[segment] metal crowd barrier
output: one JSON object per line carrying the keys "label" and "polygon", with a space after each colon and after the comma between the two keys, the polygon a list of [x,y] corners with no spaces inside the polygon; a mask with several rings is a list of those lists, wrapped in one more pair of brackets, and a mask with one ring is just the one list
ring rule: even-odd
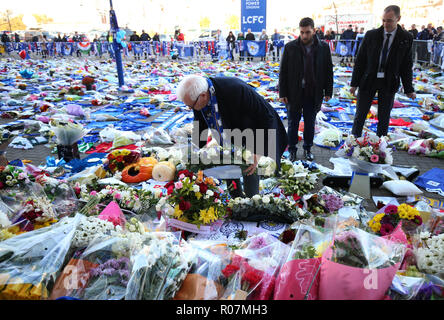
{"label": "metal crowd barrier", "polygon": [[[126,42],[126,46],[122,49],[124,58],[158,56],[185,59],[203,60],[210,59],[246,59],[251,56],[245,44],[256,44],[261,51],[253,56],[257,57],[278,58],[283,54],[284,45],[289,41],[235,41],[234,46],[229,46],[226,41],[189,41],[185,42],[171,41],[154,42],[150,41]],[[66,42],[49,42],[45,43],[37,42],[12,42],[0,44],[0,54],[9,55],[23,51],[30,57],[34,55],[40,56],[44,52],[48,56],[97,56],[101,57],[107,54],[114,59],[114,49],[112,43],[105,41],[99,42],[84,42],[80,43]],[[413,40],[412,55],[414,63],[428,64],[443,67],[444,43],[431,40]],[[325,40],[330,46],[332,56],[343,57],[356,57],[362,38],[357,40]]]}

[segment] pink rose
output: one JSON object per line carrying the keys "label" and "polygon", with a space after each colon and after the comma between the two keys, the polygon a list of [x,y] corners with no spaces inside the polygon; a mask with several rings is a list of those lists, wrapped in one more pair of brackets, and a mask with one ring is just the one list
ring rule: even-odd
{"label": "pink rose", "polygon": [[182,182],[178,181],[180,182],[176,182],[175,184],[175,188],[179,190],[179,188],[180,190],[183,186]]}
{"label": "pink rose", "polygon": [[120,200],[121,198],[121,194],[120,193],[116,193],[114,196],[115,199]]}
{"label": "pink rose", "polygon": [[92,196],[96,196],[97,195],[97,191],[94,191],[94,190],[90,192],[91,197]]}
{"label": "pink rose", "polygon": [[370,159],[371,162],[376,163],[379,161],[379,156],[374,154],[374,155],[371,156]]}

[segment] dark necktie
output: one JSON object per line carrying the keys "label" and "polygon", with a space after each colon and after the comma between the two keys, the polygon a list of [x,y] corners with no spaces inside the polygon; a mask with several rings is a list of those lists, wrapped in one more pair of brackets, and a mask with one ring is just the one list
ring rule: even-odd
{"label": "dark necktie", "polygon": [[380,66],[380,70],[383,71],[385,70],[385,65],[387,56],[389,40],[391,35],[390,33],[387,33],[387,38],[384,44],[382,51],[382,57]]}

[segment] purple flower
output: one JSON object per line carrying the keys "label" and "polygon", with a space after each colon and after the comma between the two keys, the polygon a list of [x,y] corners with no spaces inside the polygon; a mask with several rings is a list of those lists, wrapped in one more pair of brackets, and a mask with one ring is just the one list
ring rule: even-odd
{"label": "purple flower", "polygon": [[109,276],[114,275],[112,274],[116,271],[115,270],[111,268],[108,268],[104,270],[103,271],[102,273],[107,276]]}
{"label": "purple flower", "polygon": [[128,270],[119,270],[118,272],[121,278],[124,279],[129,279],[129,277],[130,275]]}
{"label": "purple flower", "polygon": [[259,249],[264,247],[268,245],[267,244],[264,238],[260,237],[256,237],[252,239],[250,246],[250,248],[255,249]]}

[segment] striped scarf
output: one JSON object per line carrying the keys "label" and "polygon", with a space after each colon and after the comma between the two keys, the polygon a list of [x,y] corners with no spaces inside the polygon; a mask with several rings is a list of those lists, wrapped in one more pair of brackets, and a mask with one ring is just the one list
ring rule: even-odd
{"label": "striped scarf", "polygon": [[215,89],[211,80],[207,78],[209,88],[210,98],[209,104],[202,109],[201,112],[207,124],[209,129],[214,129],[219,133],[220,139],[220,143],[221,147],[223,143],[223,127],[218,108],[217,100],[216,96]]}

